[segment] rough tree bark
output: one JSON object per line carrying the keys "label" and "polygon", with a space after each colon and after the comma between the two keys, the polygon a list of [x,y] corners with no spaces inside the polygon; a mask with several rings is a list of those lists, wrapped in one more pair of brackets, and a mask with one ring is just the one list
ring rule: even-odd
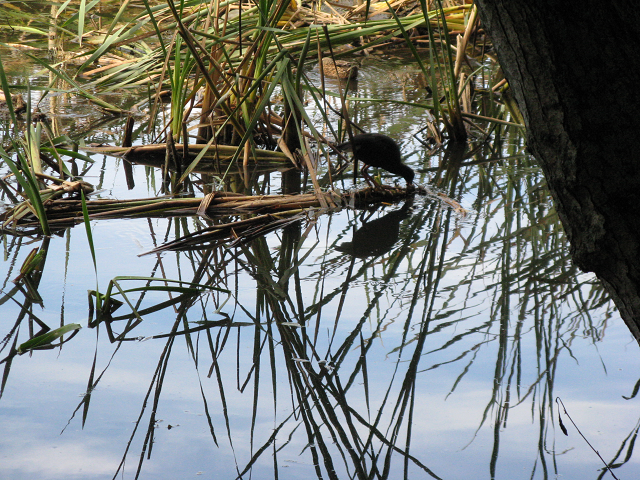
{"label": "rough tree bark", "polygon": [[543,169],[559,215],[570,242],[573,260],[582,270],[594,272],[610,294],[634,337],[640,342],[640,123],[640,10],[635,0],[604,2],[600,0],[476,0],[483,27],[490,36],[502,67],[515,95],[527,127],[527,144]]}

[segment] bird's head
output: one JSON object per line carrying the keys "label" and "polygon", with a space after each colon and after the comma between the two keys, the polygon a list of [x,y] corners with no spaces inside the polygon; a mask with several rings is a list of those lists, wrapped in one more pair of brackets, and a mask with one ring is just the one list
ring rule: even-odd
{"label": "bird's head", "polygon": [[409,167],[406,167],[406,169],[403,173],[402,175],[403,177],[406,181],[408,185],[413,185],[413,179],[414,181],[415,174],[414,170]]}

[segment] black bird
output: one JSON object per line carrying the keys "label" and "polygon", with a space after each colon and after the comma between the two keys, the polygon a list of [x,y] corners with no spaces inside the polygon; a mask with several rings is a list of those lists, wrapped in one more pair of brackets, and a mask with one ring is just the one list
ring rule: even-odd
{"label": "black bird", "polygon": [[372,180],[367,171],[370,166],[381,168],[404,178],[408,185],[412,185],[415,174],[413,170],[402,162],[400,148],[393,139],[385,135],[377,133],[364,133],[353,136],[352,142],[347,142],[337,145],[336,148],[346,151],[352,151],[355,158],[359,160],[365,164],[362,170],[363,175],[369,180]]}

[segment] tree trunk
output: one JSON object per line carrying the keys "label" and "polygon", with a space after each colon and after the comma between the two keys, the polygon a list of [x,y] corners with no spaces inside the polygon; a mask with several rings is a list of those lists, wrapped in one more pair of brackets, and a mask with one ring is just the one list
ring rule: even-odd
{"label": "tree trunk", "polygon": [[640,80],[640,12],[634,0],[604,2],[600,0],[569,1],[547,0],[476,0],[484,29],[490,36],[509,84],[514,92],[527,127],[527,143],[543,170],[561,220],[570,242],[573,260],[582,270],[594,272],[606,287],[633,335],[640,343],[640,152],[639,148]]}

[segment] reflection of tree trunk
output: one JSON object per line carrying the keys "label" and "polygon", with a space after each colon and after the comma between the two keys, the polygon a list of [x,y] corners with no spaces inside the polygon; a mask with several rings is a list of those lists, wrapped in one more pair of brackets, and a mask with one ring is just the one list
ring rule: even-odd
{"label": "reflection of tree trunk", "polygon": [[527,126],[529,147],[542,166],[558,212],[570,241],[573,260],[582,270],[594,272],[602,280],[636,339],[640,340],[640,168],[638,162],[638,115],[640,103],[636,82],[640,76],[640,17],[635,0],[608,2],[596,0],[560,2],[553,0],[477,0],[483,26],[491,36],[501,64],[515,94]]}

